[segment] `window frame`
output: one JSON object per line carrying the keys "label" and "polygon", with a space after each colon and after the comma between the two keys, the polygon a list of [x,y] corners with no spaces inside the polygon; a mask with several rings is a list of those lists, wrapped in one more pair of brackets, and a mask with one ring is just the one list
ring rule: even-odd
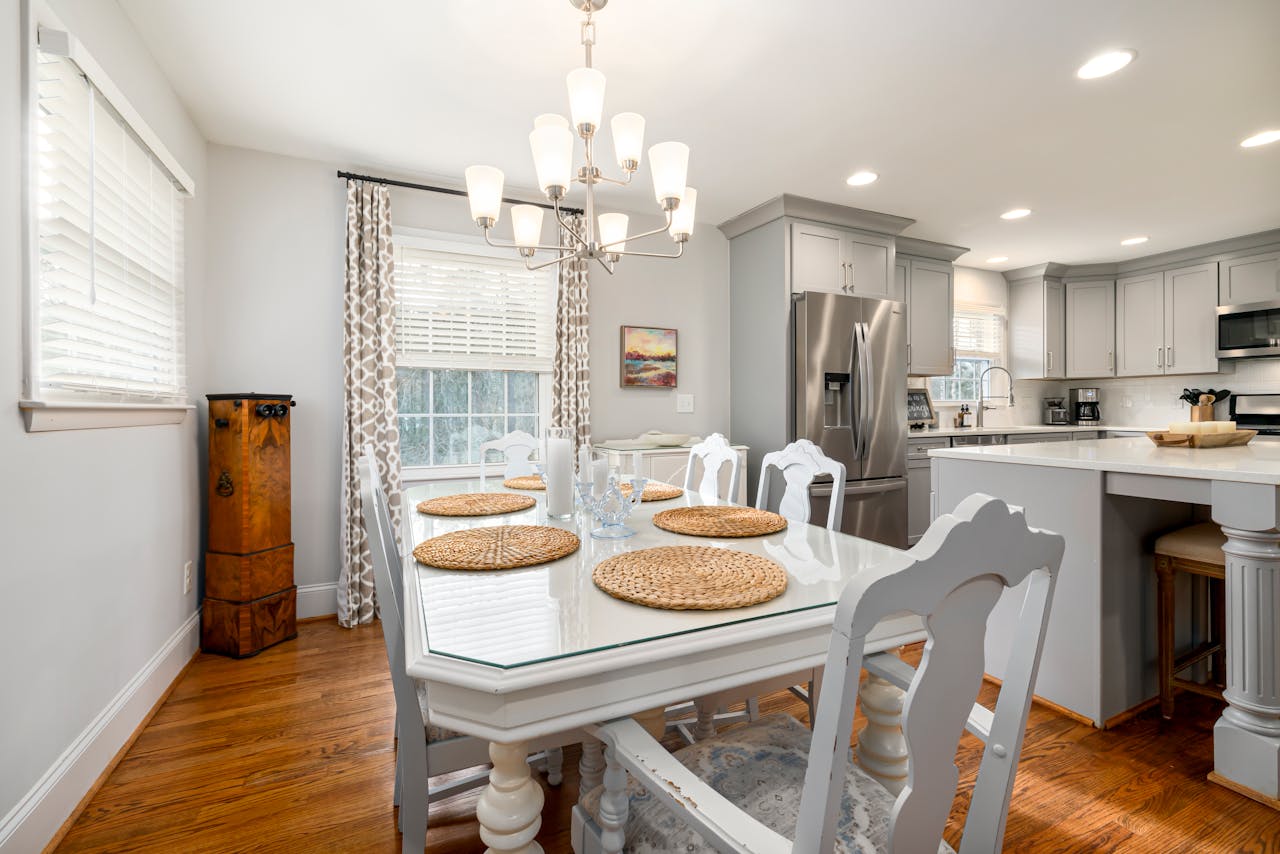
{"label": "window frame", "polygon": [[[994,354],[989,352],[955,349],[955,361],[962,359],[975,359],[990,360],[992,367],[1007,368],[1008,356],[1008,319],[1007,312],[1003,306],[975,304],[953,304],[953,312],[985,313],[998,317],[1001,325],[1000,351]],[[932,380],[937,379],[957,379],[953,364],[953,372],[943,377],[931,377],[926,380],[926,385],[935,404],[939,406],[955,406],[968,403],[975,403],[974,399],[954,399],[933,394]],[[1008,406],[1007,398],[996,397],[985,400],[988,404],[999,408]],[[983,393],[985,398],[990,392],[992,375],[989,373]],[[951,334],[954,344],[954,313]]]}
{"label": "window frame", "polygon": [[[510,251],[490,246],[479,236],[392,225],[392,243],[418,249],[440,251],[506,260],[510,260]],[[478,478],[481,467],[477,464],[430,466],[401,466],[401,485],[444,480]],[[538,416],[541,427],[545,428],[550,423],[552,372],[534,372],[538,379]],[[456,366],[441,365],[433,369],[457,369]],[[397,403],[397,420],[400,414]],[[491,465],[487,471],[494,471]]]}
{"label": "window frame", "polygon": [[[195,195],[195,182],[117,85],[49,7],[39,0],[23,0],[21,7],[21,138],[23,165],[20,187],[22,256],[21,310],[23,367],[21,395],[18,402],[27,432],[123,427],[181,423],[195,407],[189,400],[172,402],[122,396],[115,400],[83,395],[45,394],[40,387],[39,319],[40,281],[38,201],[38,159],[34,155],[38,145],[39,78],[37,64],[43,38],[47,52],[66,56],[85,75],[136,138],[167,171],[185,199]],[[178,320],[186,327],[185,307]],[[186,228],[181,243],[186,255]]]}

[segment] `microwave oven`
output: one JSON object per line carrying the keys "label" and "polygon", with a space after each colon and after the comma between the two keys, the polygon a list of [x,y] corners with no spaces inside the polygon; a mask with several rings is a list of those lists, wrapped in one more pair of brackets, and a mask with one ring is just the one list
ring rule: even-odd
{"label": "microwave oven", "polygon": [[1229,306],[1220,306],[1217,310],[1217,358],[1225,359],[1280,355],[1280,300]]}

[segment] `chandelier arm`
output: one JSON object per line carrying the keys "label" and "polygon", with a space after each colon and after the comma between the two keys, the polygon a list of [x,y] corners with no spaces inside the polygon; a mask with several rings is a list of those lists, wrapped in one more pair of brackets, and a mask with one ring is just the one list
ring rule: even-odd
{"label": "chandelier arm", "polygon": [[537,264],[531,264],[528,258],[526,261],[526,269],[530,271],[535,271],[541,269],[572,259],[577,256],[558,256]]}
{"label": "chandelier arm", "polygon": [[627,178],[623,179],[618,179],[603,175],[598,176],[597,180],[599,181],[621,186],[629,186],[632,182],[632,178],[636,171],[632,170],[625,173]]}
{"label": "chandelier arm", "polygon": [[507,249],[515,249],[520,248],[514,243],[505,244],[493,241],[490,236],[491,227],[485,226],[483,231],[485,242],[491,247]]}
{"label": "chandelier arm", "polygon": [[[608,247],[622,243],[637,240],[658,234],[669,230],[673,221],[673,213],[668,210],[666,224],[656,229],[638,234],[634,235],[630,235],[607,244],[601,244],[600,249],[606,251],[611,251]],[[617,254],[625,254],[623,253],[614,253]]]}
{"label": "chandelier arm", "polygon": [[678,243],[678,251],[674,254],[668,254],[645,252],[622,251],[622,252],[615,251],[611,253],[620,256],[624,256],[647,257],[672,259],[681,257],[684,251],[685,241]]}
{"label": "chandelier arm", "polygon": [[610,275],[614,275],[614,268],[602,258],[598,257],[596,258],[604,268]]}
{"label": "chandelier arm", "polygon": [[[559,205],[559,201],[555,199],[553,208],[558,224],[583,246],[586,246],[588,242],[572,227],[568,224],[562,216]],[[557,248],[563,249],[566,247],[558,247]]]}

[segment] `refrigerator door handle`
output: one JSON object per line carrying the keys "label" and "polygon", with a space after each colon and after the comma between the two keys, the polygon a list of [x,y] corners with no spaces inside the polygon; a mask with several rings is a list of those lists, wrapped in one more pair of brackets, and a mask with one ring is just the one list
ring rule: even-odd
{"label": "refrigerator door handle", "polygon": [[[859,496],[897,491],[907,488],[906,478],[891,478],[889,479],[868,482],[846,481],[841,491],[847,496]],[[830,497],[834,485],[827,483],[818,483],[811,486],[811,495],[815,497]]]}
{"label": "refrigerator door handle", "polygon": [[860,457],[861,433],[861,419],[862,415],[859,398],[861,390],[861,380],[858,374],[860,370],[861,356],[859,341],[859,324],[855,322],[851,335],[849,377],[849,428],[852,434],[854,458]]}
{"label": "refrigerator door handle", "polygon": [[874,398],[874,368],[868,340],[868,326],[861,322],[856,325],[856,338],[858,342],[859,394],[859,413],[860,417],[857,452],[859,458],[865,459],[869,449],[872,420],[872,409]]}

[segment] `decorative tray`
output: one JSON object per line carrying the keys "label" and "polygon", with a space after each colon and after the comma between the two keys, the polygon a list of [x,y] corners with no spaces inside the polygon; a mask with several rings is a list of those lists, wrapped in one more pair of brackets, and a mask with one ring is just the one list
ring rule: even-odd
{"label": "decorative tray", "polygon": [[1257,430],[1237,430],[1229,433],[1208,433],[1194,434],[1174,433],[1167,431],[1151,431],[1146,434],[1155,445],[1162,447],[1215,448],[1247,445],[1257,434]]}

